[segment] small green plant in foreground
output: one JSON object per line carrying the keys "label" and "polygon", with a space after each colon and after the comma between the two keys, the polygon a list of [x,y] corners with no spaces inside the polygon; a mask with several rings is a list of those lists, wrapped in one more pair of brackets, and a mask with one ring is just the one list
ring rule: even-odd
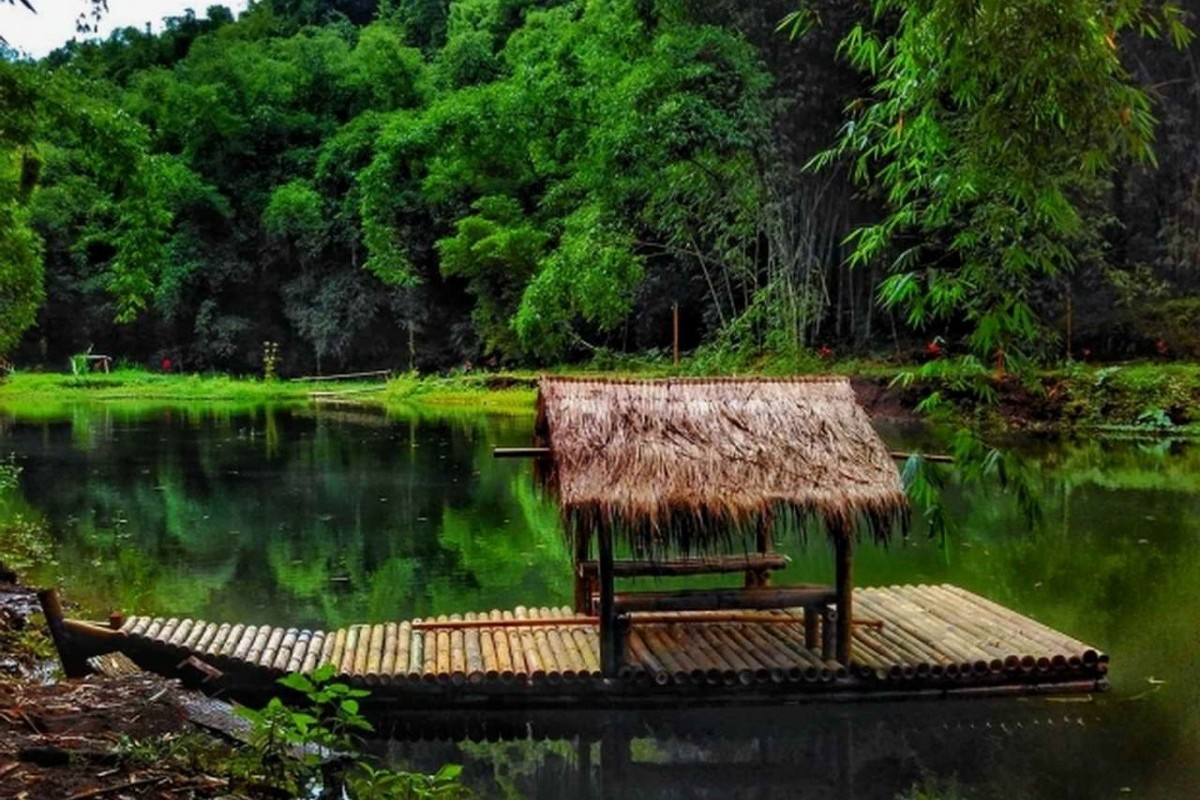
{"label": "small green plant in foreground", "polygon": [[[448,764],[432,776],[373,767],[363,756],[358,748],[359,736],[374,729],[360,712],[359,701],[370,693],[333,680],[335,668],[326,664],[311,675],[291,674],[279,680],[281,685],[306,697],[307,708],[292,708],[276,696],[261,710],[240,707],[235,711],[251,725],[250,744],[242,770],[294,796],[308,795],[321,783],[340,782],[344,796],[356,800],[450,800],[469,797],[470,791],[458,781],[462,767]],[[331,779],[321,771],[333,764],[339,765],[339,774]]]}

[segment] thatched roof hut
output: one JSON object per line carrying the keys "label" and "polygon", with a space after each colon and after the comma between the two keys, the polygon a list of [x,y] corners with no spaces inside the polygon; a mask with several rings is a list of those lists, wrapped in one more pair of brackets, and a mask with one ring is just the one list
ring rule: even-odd
{"label": "thatched roof hut", "polygon": [[781,522],[801,532],[809,521],[820,521],[831,536],[846,537],[864,529],[879,538],[886,537],[908,508],[893,459],[856,400],[848,380],[840,377],[635,380],[544,377],[539,386],[537,438],[552,454],[541,466],[541,478],[558,496],[568,529],[578,536],[589,536],[603,525],[626,539],[635,552],[731,549],[763,523]]}

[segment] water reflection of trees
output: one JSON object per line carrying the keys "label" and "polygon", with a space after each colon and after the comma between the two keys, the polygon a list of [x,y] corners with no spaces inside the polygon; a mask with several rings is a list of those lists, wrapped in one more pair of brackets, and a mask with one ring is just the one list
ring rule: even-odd
{"label": "water reflection of trees", "polygon": [[31,503],[45,512],[59,539],[68,591],[99,611],[114,603],[145,612],[250,618],[281,623],[333,626],[350,622],[470,610],[480,605],[559,602],[567,593],[568,571],[554,510],[534,494],[520,465],[488,458],[492,445],[523,440],[526,421],[387,421],[377,424],[260,410],[210,417],[165,412],[134,420],[116,418],[97,408],[92,415],[12,427],[8,439],[28,464],[23,488]]}

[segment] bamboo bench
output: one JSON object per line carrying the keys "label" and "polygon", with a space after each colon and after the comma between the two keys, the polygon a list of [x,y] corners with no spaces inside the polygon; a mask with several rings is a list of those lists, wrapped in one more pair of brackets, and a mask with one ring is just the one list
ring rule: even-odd
{"label": "bamboo bench", "polygon": [[[671,559],[655,562],[628,560],[617,560],[613,562],[613,576],[619,578],[685,576],[709,574],[747,573],[747,586],[766,586],[768,572],[786,568],[791,561],[785,556],[774,553],[755,553],[735,556]],[[592,613],[595,608],[593,601],[598,590],[599,566],[597,561],[581,561],[576,564],[577,585],[576,610]]]}

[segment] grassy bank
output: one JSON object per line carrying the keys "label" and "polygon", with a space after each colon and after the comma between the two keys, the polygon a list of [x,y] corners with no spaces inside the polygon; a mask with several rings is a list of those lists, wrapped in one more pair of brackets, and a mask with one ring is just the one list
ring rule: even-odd
{"label": "grassy bank", "polygon": [[[939,401],[935,414],[982,426],[1003,426],[1033,430],[1087,430],[1200,435],[1200,363],[1075,364],[1025,377],[999,377],[985,370],[973,370],[948,362],[907,369],[877,361],[829,361],[818,359],[759,359],[744,363],[712,363],[694,357],[675,367],[664,359],[599,360],[586,366],[564,367],[550,371],[615,376],[661,377],[671,375],[759,374],[770,375],[829,372],[849,375],[873,388],[873,401],[907,412],[922,405],[933,394]],[[384,382],[318,382],[235,378],[231,376],[162,374],[126,369],[81,377],[48,373],[15,374],[0,386],[0,409],[25,416],[56,416],[78,403],[102,402],[135,411],[161,406],[233,407],[268,404],[308,404],[317,395],[325,402],[379,407],[396,412],[529,414],[533,411],[538,371],[477,372],[437,376],[400,375]]]}

